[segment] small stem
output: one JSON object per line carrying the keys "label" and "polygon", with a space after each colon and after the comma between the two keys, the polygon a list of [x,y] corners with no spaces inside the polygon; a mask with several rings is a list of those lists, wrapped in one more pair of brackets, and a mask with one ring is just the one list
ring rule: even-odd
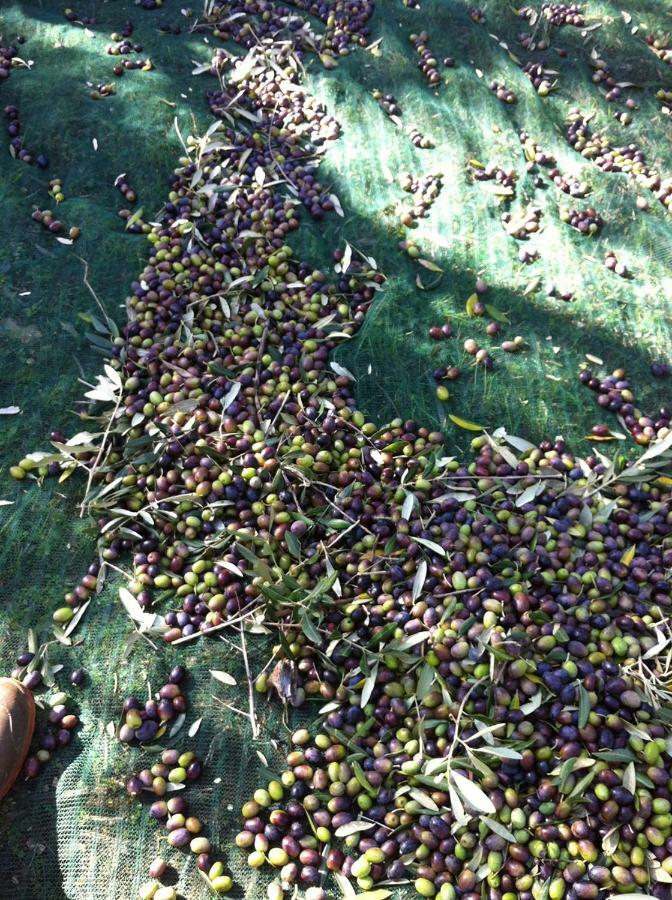
{"label": "small stem", "polygon": [[254,696],[254,687],[251,676],[244,632],[244,627],[241,623],[240,631],[241,641],[241,647],[245,668],[248,686],[249,712],[249,716],[251,724],[253,741],[257,739],[259,734],[259,728],[255,717]]}

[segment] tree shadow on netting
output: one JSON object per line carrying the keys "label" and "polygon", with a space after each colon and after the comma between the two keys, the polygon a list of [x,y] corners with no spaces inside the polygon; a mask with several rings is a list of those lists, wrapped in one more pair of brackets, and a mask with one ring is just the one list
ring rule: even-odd
{"label": "tree shadow on netting", "polygon": [[[11,497],[16,505],[3,509],[0,584],[3,629],[0,644],[7,673],[15,655],[25,649],[27,628],[35,625],[45,639],[45,625],[64,590],[81,577],[94,553],[95,539],[90,524],[78,522],[75,503],[83,487],[76,477],[64,484],[29,489],[8,480],[6,469],[30,450],[48,447],[48,431],[56,426],[72,434],[83,426],[70,411],[85,389],[77,379],[93,379],[102,362],[83,335],[92,325],[80,317],[101,313],[83,281],[85,271],[80,256],[90,264],[88,278],[110,315],[122,323],[124,314],[121,304],[146,255],[145,238],[127,233],[116,211],[127,204],[112,183],[125,170],[138,195],[145,219],[153,218],[167,193],[167,180],[182,149],[172,123],[177,114],[185,133],[197,133],[190,107],[205,112],[204,83],[188,95],[192,57],[206,57],[193,38],[157,35],[158,18],[143,13],[131,2],[108,6],[86,2],[76,5],[79,12],[100,19],[93,38],[63,20],[63,5],[21,2],[2,7],[0,30],[8,39],[21,32],[29,39],[21,50],[25,60],[34,60],[33,70],[16,69],[2,85],[2,104],[19,107],[26,147],[49,156],[50,166],[45,172],[11,159],[3,146],[0,163],[3,216],[0,226],[0,351],[5,362],[0,371],[0,397],[22,409],[21,415],[9,417],[3,433],[3,497]],[[54,791],[56,781],[83,753],[77,737],[69,748],[59,752],[33,784],[18,784],[1,805],[3,824],[0,845],[0,897],[15,900],[66,900],[62,874],[77,861],[59,858],[58,846],[64,835]],[[130,71],[115,83],[117,94],[108,101],[91,101],[89,93],[95,83],[115,81],[110,71],[117,59],[104,53],[111,31],[118,30],[128,17],[136,22],[135,36],[155,62],[155,72]],[[61,245],[29,217],[34,207],[54,209],[68,227],[77,225],[83,234],[73,247]],[[47,192],[49,178],[61,176],[66,200],[58,207]],[[77,896],[91,896],[97,886],[82,884]],[[105,872],[115,851],[111,846],[100,863]],[[76,832],[76,819],[64,826]],[[70,666],[73,653],[61,655]],[[174,10],[164,17],[175,21]]]}

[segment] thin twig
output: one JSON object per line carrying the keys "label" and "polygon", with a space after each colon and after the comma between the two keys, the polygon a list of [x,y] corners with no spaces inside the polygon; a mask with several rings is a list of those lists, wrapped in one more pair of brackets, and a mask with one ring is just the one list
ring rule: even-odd
{"label": "thin twig", "polygon": [[122,400],[123,393],[120,387],[115,406],[102,437],[101,446],[95,459],[89,470],[89,474],[83,499],[80,508],[80,518],[85,515],[85,509],[92,482],[98,466],[105,451],[108,436]]}
{"label": "thin twig", "polygon": [[242,716],[247,719],[251,718],[250,717],[249,713],[236,707],[231,704],[224,701],[220,698],[213,696],[213,700],[217,703],[232,711]]}
{"label": "thin twig", "polygon": [[244,626],[241,625],[240,629],[241,643],[241,649],[245,667],[248,688],[249,710],[250,708],[249,716],[251,724],[253,741],[257,739],[259,734],[259,727],[256,720],[254,702],[254,685],[252,681],[247,652],[246,643],[244,632]]}
{"label": "thin twig", "polygon": [[89,267],[89,263],[81,257],[77,257],[84,264],[84,269],[83,282],[94,298],[104,318],[111,335],[112,334],[115,326],[113,321],[108,314],[103,305],[102,302],[92,287],[88,279]]}

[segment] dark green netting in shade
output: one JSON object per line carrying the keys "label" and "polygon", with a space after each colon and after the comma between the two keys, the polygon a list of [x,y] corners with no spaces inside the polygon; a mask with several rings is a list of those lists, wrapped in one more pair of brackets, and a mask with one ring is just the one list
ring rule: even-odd
{"label": "dark green netting in shade", "polygon": [[[654,409],[668,398],[666,383],[650,381],[650,361],[669,357],[672,289],[672,221],[662,205],[626,175],[606,174],[570,147],[564,136],[571,107],[592,115],[591,130],[605,129],[615,147],[635,142],[663,175],[672,174],[672,123],[654,94],[662,86],[672,91],[672,69],[654,56],[642,36],[670,28],[668,3],[636,0],[629,4],[587,1],[588,30],[563,28],[543,57],[558,83],[549,97],[540,97],[517,65],[519,33],[529,29],[505,0],[485,3],[486,25],[474,23],[463,0],[421,0],[421,9],[409,9],[399,0],[380,0],[371,25],[373,49],[359,49],[330,71],[309,60],[305,84],[341,123],[342,137],[328,147],[321,176],[340,200],[345,216],[305,223],[291,243],[318,268],[333,268],[332,250],[348,243],[374,259],[389,279],[356,338],[336,352],[336,359],[356,376],[358,401],[366,414],[379,423],[398,415],[442,427],[450,413],[530,439],[563,434],[575,449],[601,414],[576,377],[587,352],[610,368],[625,365],[645,409]],[[84,276],[116,323],[123,323],[128,286],[141,270],[147,250],[145,238],[127,232],[116,211],[127,205],[113,183],[125,171],[149,222],[160,208],[181,151],[175,118],[183,135],[203,133],[210,121],[204,94],[215,82],[191,70],[209,60],[212,49],[172,0],[151,14],[124,0],[76,0],[79,14],[96,16],[97,26],[87,30],[64,20],[62,1],[1,0],[0,32],[7,41],[24,34],[23,66],[0,84],[0,104],[19,107],[26,145],[50,157],[48,171],[27,166],[0,150],[0,406],[17,405],[21,414],[0,417],[0,498],[13,504],[0,506],[0,656],[7,675],[32,626],[46,640],[53,610],[95,557],[96,527],[78,514],[85,481],[79,474],[61,484],[13,483],[7,470],[29,451],[46,447],[50,429],[81,430],[74,406],[103,363],[85,335],[99,311]],[[248,723],[214,698],[245,706],[246,690],[219,686],[208,671],[223,668],[244,684],[243,659],[227,640],[207,640],[172,649],[127,643],[132,628],[116,597],[120,582],[111,577],[91,606],[73,648],[54,646],[50,661],[88,670],[87,685],[72,692],[84,723],[74,739],[31,785],[20,783],[0,807],[0,897],[15,900],[124,900],[136,897],[150,860],[167,847],[161,830],[123,790],[122,778],[149,760],[123,748],[106,730],[127,695],[158,688],[176,660],[189,668],[189,715],[176,745],[196,750],[207,762],[204,778],[189,794],[236,880],[235,897],[263,898],[265,876],[249,870],[233,843],[241,804],[267,776],[256,750],[277,770],[288,729],[277,701],[258,700],[261,739],[252,743]],[[493,350],[495,369],[476,368],[462,347],[467,337],[496,348],[484,330],[491,317],[469,318],[464,307],[479,277],[491,287],[483,299],[509,320],[503,337],[523,336],[528,349],[514,356]],[[441,171],[444,188],[427,218],[412,232],[399,225],[399,211],[409,200],[398,179],[406,171],[420,177]],[[562,169],[593,188],[588,198],[573,199],[529,172],[519,135],[524,130]],[[114,79],[106,45],[127,18],[156,68]],[[82,229],[73,246],[61,245],[30,217],[34,207],[55,208],[46,184],[59,175],[66,199],[57,212],[68,225]],[[596,57],[606,61],[637,103],[629,126],[614,119],[626,106],[605,103],[604,90],[590,81]],[[426,85],[408,35],[426,29],[437,59],[456,58],[437,90]],[[472,160],[517,172],[516,200],[504,207],[485,183],[474,182]],[[508,236],[499,218],[531,206],[541,209],[541,232],[523,244]],[[606,222],[598,238],[584,238],[558,219],[561,209],[594,206]],[[183,897],[202,897],[206,890],[187,855],[170,851]],[[463,369],[447,403],[437,402],[432,370],[452,363]],[[399,128],[370,97],[374,88],[394,95],[403,111]],[[519,98],[515,105],[502,105],[488,88],[492,79],[504,82]],[[623,280],[603,266],[608,249],[626,263],[634,278]],[[413,240],[437,272],[419,264],[398,249],[399,240]],[[450,453],[464,452],[472,435],[447,424]],[[457,338],[436,344],[427,337],[429,327],[451,321]],[[92,86],[114,80],[116,94],[102,101],[89,99]],[[434,149],[416,149],[405,132],[413,127],[433,139]],[[539,260],[524,266],[517,257],[521,246],[539,251]],[[551,285],[574,294],[570,304],[548,295]],[[266,654],[252,647],[253,673],[264,667]],[[182,26],[180,35],[159,33],[161,21]],[[196,737],[187,738],[187,726],[202,716]],[[649,199],[649,211],[638,209],[637,197]]]}

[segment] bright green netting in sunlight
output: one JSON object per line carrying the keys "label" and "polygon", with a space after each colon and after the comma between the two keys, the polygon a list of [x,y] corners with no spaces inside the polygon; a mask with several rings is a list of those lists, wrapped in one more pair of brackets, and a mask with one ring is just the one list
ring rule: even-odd
{"label": "bright green netting in sunlight", "polygon": [[[357,377],[357,398],[376,422],[401,414],[436,425],[451,413],[533,439],[561,433],[576,445],[599,416],[590,393],[577,386],[576,371],[586,352],[602,358],[609,367],[626,365],[647,410],[665,401],[665,383],[648,386],[648,363],[669,350],[672,222],[650,194],[651,212],[636,211],[637,188],[625,175],[605,175],[565,144],[563,123],[572,104],[593,115],[592,128],[606,127],[614,145],[637,143],[663,174],[672,173],[672,128],[653,95],[658,86],[672,87],[672,70],[655,59],[641,35],[670,27],[662,4],[633,0],[628,23],[616,3],[585,3],[591,31],[564,29],[553,36],[553,47],[566,47],[567,59],[547,50],[545,63],[559,74],[556,92],[540,98],[503,45],[525,59],[516,36],[527,28],[506,2],[488,2],[486,26],[473,23],[462,0],[422,0],[422,10],[406,9],[399,0],[382,0],[372,22],[373,51],[359,50],[330,72],[310,61],[306,81],[343,125],[342,139],[329,148],[322,172],[344,209],[321,226],[307,222],[296,239],[296,250],[324,269],[332,267],[331,251],[346,241],[376,260],[389,279],[356,339],[336,356]],[[95,555],[95,529],[77,510],[83,487],[80,476],[42,486],[11,483],[7,468],[28,451],[45,446],[50,427],[73,433],[82,427],[72,408],[103,363],[86,338],[88,315],[99,311],[83,280],[86,260],[89,282],[116,321],[122,323],[128,285],[139,273],[147,247],[143,238],[126,233],[116,211],[126,205],[113,180],[126,171],[147,220],[159,210],[180,151],[174,118],[184,133],[199,133],[209,124],[204,93],[214,82],[190,74],[211,50],[181,14],[178,0],[167,0],[162,11],[146,13],[130,2],[78,0],[77,11],[99,21],[90,31],[64,21],[61,1],[6,2],[0,8],[0,32],[7,40],[24,33],[23,59],[34,62],[0,84],[0,103],[18,106],[26,145],[51,159],[46,174],[0,153],[0,406],[18,405],[21,415],[0,417],[1,497],[14,505],[0,507],[0,656],[5,674],[33,625],[46,640],[51,612]],[[176,744],[197,750],[209,763],[202,783],[188,792],[237,880],[236,896],[263,898],[263,880],[245,867],[243,855],[232,846],[240,804],[267,775],[256,751],[262,749],[274,774],[281,762],[269,739],[284,745],[285,730],[277,703],[260,702],[261,739],[253,744],[246,721],[218,704],[214,696],[245,708],[246,692],[214,683],[208,669],[225,669],[243,683],[242,658],[231,645],[217,639],[172,650],[127,643],[131,628],[111,577],[77,632],[81,645],[53,650],[52,662],[88,668],[90,679],[76,694],[84,724],[74,740],[32,785],[20,785],[2,805],[0,898],[133,899],[154,854],[167,848],[161,831],[137,803],[128,800],[118,780],[151,760],[123,749],[105,732],[127,694],[157,687],[178,658],[192,671],[189,718]],[[539,250],[539,261],[525,267],[518,262],[519,244],[503,230],[496,196],[467,176],[469,159],[516,169],[519,178],[511,213],[530,205],[541,207],[543,231],[525,245]],[[503,336],[523,335],[530,349],[517,356],[497,353],[494,371],[473,368],[461,348],[467,336],[489,346],[484,319],[468,319],[464,306],[479,276],[492,286],[485,300],[511,320]],[[574,201],[552,186],[534,187],[517,135],[524,129],[564,170],[591,185],[591,197]],[[419,176],[442,171],[445,186],[429,217],[412,233],[399,227],[399,205],[408,201],[397,180],[405,170]],[[618,124],[591,78],[590,55],[596,47],[639,106],[629,127]],[[129,18],[156,70],[113,78],[108,36]],[[29,217],[34,206],[55,208],[46,183],[60,175],[66,199],[57,214],[83,234],[73,247],[59,244]],[[457,59],[437,91],[426,85],[407,35],[427,28],[436,57]],[[418,150],[370,97],[374,87],[397,96],[404,124],[432,137],[436,149]],[[558,220],[558,210],[594,205],[606,222],[600,238],[584,239]],[[431,372],[450,361],[464,370],[448,404],[437,405]],[[170,851],[185,898],[206,893],[186,855]],[[398,251],[398,240],[411,237],[443,273],[428,271]],[[636,276],[623,281],[602,265],[606,249],[614,250]],[[519,95],[515,106],[501,105],[487,87],[491,79],[503,81]],[[449,319],[458,337],[438,344],[427,340],[428,328]],[[89,99],[92,84],[115,81],[116,95],[98,102]],[[551,283],[575,293],[571,304],[547,295]],[[465,450],[469,435],[449,428],[453,450]],[[156,27],[163,21],[184,26],[181,35],[162,35]],[[254,672],[263,666],[266,654],[259,648],[251,654]],[[186,728],[203,716],[198,734],[189,740]]]}

